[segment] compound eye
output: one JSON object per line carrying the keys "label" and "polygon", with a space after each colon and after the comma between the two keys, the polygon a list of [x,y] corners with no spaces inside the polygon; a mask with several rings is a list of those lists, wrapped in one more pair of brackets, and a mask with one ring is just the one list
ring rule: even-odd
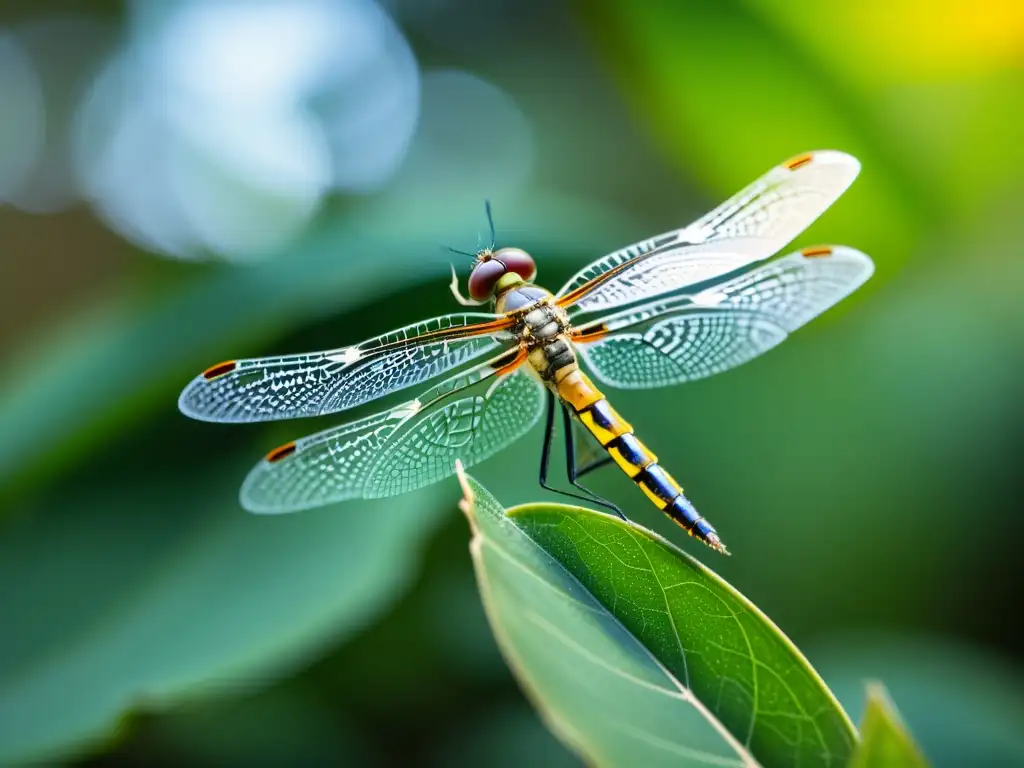
{"label": "compound eye", "polygon": [[531,281],[536,276],[536,268],[534,260],[528,253],[521,249],[508,247],[500,249],[494,253],[493,258],[503,263],[509,272],[514,272],[527,282]]}
{"label": "compound eye", "polygon": [[471,298],[477,301],[485,301],[491,297],[498,281],[506,271],[505,265],[501,262],[494,259],[488,259],[477,264],[471,273],[468,283],[468,288]]}

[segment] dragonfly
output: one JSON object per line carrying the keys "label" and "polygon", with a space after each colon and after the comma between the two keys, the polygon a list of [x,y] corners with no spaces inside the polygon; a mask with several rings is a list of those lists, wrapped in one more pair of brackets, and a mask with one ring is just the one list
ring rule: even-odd
{"label": "dragonfly", "polygon": [[[583,486],[579,479],[599,466],[614,463],[678,526],[713,549],[728,555],[723,540],[598,387],[629,390],[664,387],[705,378],[753,360],[862,285],[873,273],[872,259],[852,247],[827,245],[808,247],[771,259],[837,200],[859,173],[859,161],[846,153],[829,150],[804,153],[781,163],[696,222],[619,249],[584,267],[554,294],[536,283],[536,262],[524,249],[497,246],[489,203],[491,244],[477,250],[464,297],[453,266],[451,291],[459,303],[490,310],[448,314],[391,331],[350,346],[305,354],[230,360],[209,367],[186,386],[178,401],[183,414],[204,421],[240,423],[318,416],[345,411],[409,387],[427,387],[414,398],[368,416],[287,443],[269,452],[247,475],[239,492],[242,506],[255,513],[293,512],[351,499],[374,499],[410,492],[454,475],[457,460],[470,467],[514,443],[544,418],[539,477],[541,487],[558,491],[548,481],[557,412],[561,411],[568,489],[558,492],[599,505],[624,518],[620,509]],[[575,430],[600,456],[584,465],[577,460]]]}

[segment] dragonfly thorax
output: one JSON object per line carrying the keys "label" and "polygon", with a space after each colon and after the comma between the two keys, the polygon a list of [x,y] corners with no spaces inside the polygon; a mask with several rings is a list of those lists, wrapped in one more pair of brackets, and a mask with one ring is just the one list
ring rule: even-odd
{"label": "dragonfly thorax", "polygon": [[520,281],[518,284],[502,292],[496,300],[496,311],[501,314],[523,311],[551,296],[550,292],[535,285]]}
{"label": "dragonfly thorax", "polygon": [[526,297],[540,297],[520,312],[518,324],[512,330],[528,351],[528,361],[543,381],[555,382],[560,375],[577,367],[575,350],[566,332],[569,327],[569,319],[564,310],[550,302],[551,294],[534,286],[525,286],[516,290],[523,291]]}
{"label": "dragonfly thorax", "polygon": [[517,329],[528,346],[544,345],[561,335],[567,330],[569,324],[567,314],[556,305],[542,301],[524,313]]}

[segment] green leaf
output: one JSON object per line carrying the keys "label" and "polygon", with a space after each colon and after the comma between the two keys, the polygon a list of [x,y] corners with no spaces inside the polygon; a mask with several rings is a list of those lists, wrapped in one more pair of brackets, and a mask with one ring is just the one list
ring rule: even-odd
{"label": "green leaf", "polygon": [[554,732],[585,758],[597,765],[761,764],[767,766],[843,765],[851,753],[857,735],[848,717],[803,656],[765,616],[721,579],[660,537],[633,524],[584,509],[552,504],[531,504],[505,511],[482,487],[469,479],[463,506],[475,531],[471,547],[487,614],[507,660]]}
{"label": "green leaf", "polygon": [[164,481],[158,494],[151,478],[101,486],[47,505],[46,515],[19,515],[8,523],[0,540],[0,595],[4,625],[18,630],[0,632],[0,763],[54,758],[104,738],[127,711],[161,709],[182,697],[255,687],[288,672],[368,625],[402,593],[419,568],[418,551],[446,508],[429,492],[381,502],[359,502],[293,515],[259,517],[245,513],[237,504],[237,485],[245,465],[228,460],[212,475],[191,477],[188,483]]}
{"label": "green leaf", "polygon": [[860,729],[861,739],[850,763],[850,768],[927,768],[928,763],[905,726],[881,683],[873,683],[868,685],[867,704]]}

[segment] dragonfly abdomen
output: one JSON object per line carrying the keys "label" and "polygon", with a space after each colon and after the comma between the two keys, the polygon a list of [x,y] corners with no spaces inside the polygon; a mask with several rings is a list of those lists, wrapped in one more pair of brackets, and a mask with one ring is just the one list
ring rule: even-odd
{"label": "dragonfly abdomen", "polygon": [[690,535],[694,536],[718,551],[725,552],[725,548],[715,530],[695,509],[673,477],[657,463],[657,457],[634,435],[632,426],[622,418],[582,371],[576,370],[560,380],[557,386],[558,394],[571,405],[580,421],[605,449],[623,472],[634,481],[655,505]]}

